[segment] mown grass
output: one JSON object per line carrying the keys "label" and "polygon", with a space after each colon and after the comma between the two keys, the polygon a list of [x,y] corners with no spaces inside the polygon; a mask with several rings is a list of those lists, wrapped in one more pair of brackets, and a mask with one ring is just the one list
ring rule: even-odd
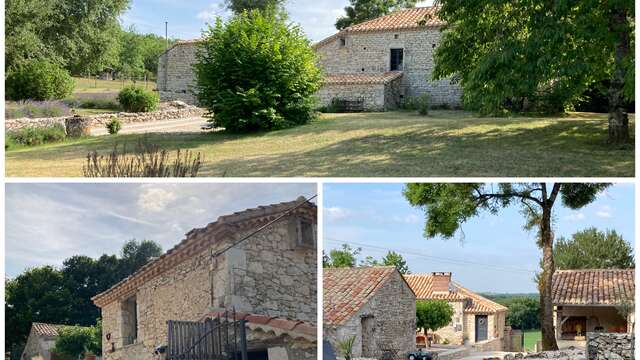
{"label": "mown grass", "polygon": [[[124,87],[130,85],[134,84],[134,82],[130,80],[105,80],[86,78],[78,77],[74,77],[75,84],[74,93],[116,93]],[[137,81],[135,84],[139,86],[145,87],[149,90],[152,90],[156,88],[156,83],[152,81]]]}
{"label": "mown grass", "polygon": [[541,331],[539,330],[525,330],[524,333],[524,347],[526,350],[533,351],[535,348],[535,344],[539,341],[541,341]]}
{"label": "mown grass", "polygon": [[[630,177],[634,175],[634,147],[615,148],[606,144],[607,123],[605,114],[574,113],[559,117],[482,118],[461,111],[433,111],[428,118],[405,112],[346,114],[324,114],[310,124],[291,129],[247,135],[219,133],[184,133],[104,136],[24,149],[9,150],[6,155],[6,176],[81,176],[81,169],[89,150],[109,151],[115,143],[133,145],[141,137],[168,150],[189,149],[203,153],[205,161],[199,175],[213,177],[322,177],[594,177]],[[635,123],[632,116],[632,134]]]}

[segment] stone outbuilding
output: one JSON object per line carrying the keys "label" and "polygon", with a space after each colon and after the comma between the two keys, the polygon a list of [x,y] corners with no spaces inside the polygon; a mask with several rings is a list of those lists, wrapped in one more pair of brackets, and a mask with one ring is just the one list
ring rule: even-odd
{"label": "stone outbuilding", "polygon": [[196,62],[196,56],[200,39],[190,40],[177,42],[159,56],[158,68],[157,87],[160,97],[162,101],[172,101],[176,100],[183,101],[189,104],[196,104],[196,99],[194,88],[196,85],[196,78],[193,66]]}
{"label": "stone outbuilding", "polygon": [[[451,79],[431,80],[435,64],[433,56],[442,36],[441,29],[447,24],[437,16],[438,7],[418,7],[396,11],[391,14],[349,27],[315,44],[314,48],[319,58],[319,64],[325,74],[325,83],[319,94],[320,105],[329,106],[333,99],[364,102],[365,110],[386,110],[398,107],[402,101],[427,94],[432,105],[461,106],[462,88]],[[375,86],[366,87],[361,85],[373,77],[382,78],[387,77],[390,72],[394,74],[395,81],[377,82]],[[349,79],[338,82],[336,79]]]}
{"label": "stone outbuilding", "polygon": [[557,270],[553,276],[552,299],[554,307],[554,323],[557,340],[580,341],[585,341],[587,332],[622,333],[633,333],[635,320],[634,306],[635,290],[635,269],[597,269],[593,270]]}
{"label": "stone outbuilding", "polygon": [[405,275],[406,280],[416,295],[418,300],[443,300],[448,302],[455,311],[450,324],[434,332],[436,343],[467,344],[495,341],[497,350],[501,349],[500,342],[504,335],[507,308],[481,296],[465,288],[451,280],[452,276],[451,272],[436,272],[429,274],[419,274]]}
{"label": "stone outbuilding", "polygon": [[337,343],[355,336],[353,357],[382,358],[387,355],[391,358],[405,358],[407,353],[415,350],[416,306],[416,299],[415,295],[400,273],[393,267],[360,267],[352,268],[324,269],[323,284],[323,321],[324,337],[339,354]]}
{"label": "stone outbuilding", "polygon": [[29,335],[26,342],[24,350],[20,358],[22,360],[68,360],[67,358],[61,357],[51,352],[55,345],[59,330],[63,325],[40,323],[33,322]]}
{"label": "stone outbuilding", "polygon": [[202,228],[190,230],[185,239],[161,256],[151,261],[136,272],[92,299],[102,312],[103,356],[105,360],[136,359],[162,359],[153,352],[168,344],[168,321],[202,322],[206,319],[222,319],[227,317],[219,315],[234,310],[237,318],[246,321],[246,335],[250,359],[265,359],[276,360],[316,358],[317,280],[317,241],[316,237],[317,207],[302,198],[290,202],[263,206],[224,216]]}

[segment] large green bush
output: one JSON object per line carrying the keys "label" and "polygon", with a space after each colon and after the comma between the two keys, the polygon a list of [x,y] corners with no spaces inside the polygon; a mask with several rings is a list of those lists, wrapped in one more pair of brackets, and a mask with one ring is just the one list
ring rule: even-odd
{"label": "large green bush", "polygon": [[9,72],[5,81],[6,93],[7,98],[13,100],[47,100],[62,99],[68,96],[73,92],[74,86],[74,82],[68,71],[57,65],[46,61],[32,61],[15,70]]}
{"label": "large green bush", "polygon": [[60,124],[40,128],[38,127],[25,127],[18,130],[7,133],[9,139],[11,144],[18,144],[28,146],[35,146],[44,144],[64,141],[66,138],[66,131],[64,125]]}
{"label": "large green bush", "polygon": [[124,88],[119,92],[117,99],[125,111],[132,112],[149,112],[154,110],[157,108],[159,101],[159,96],[157,93],[150,91],[146,91],[143,87],[132,85]]}
{"label": "large green bush", "polygon": [[214,125],[223,127],[230,131],[244,132],[285,128],[306,123],[314,117],[314,100],[312,96],[319,88],[321,77],[320,71],[317,67],[315,55],[308,40],[298,26],[290,24],[284,14],[273,11],[250,11],[234,16],[225,24],[220,20],[205,33],[205,40],[198,54],[195,66],[197,77],[197,93],[199,102],[209,110]]}

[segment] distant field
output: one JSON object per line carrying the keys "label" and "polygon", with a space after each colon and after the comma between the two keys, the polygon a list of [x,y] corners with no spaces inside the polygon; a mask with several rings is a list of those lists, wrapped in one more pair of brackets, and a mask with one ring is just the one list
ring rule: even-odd
{"label": "distant field", "polygon": [[[134,82],[130,80],[123,81],[121,80],[101,80],[86,78],[74,77],[75,85],[74,93],[113,93],[117,92],[124,87],[128,85],[134,84]],[[140,86],[145,87],[149,90],[152,90],[156,88],[156,83],[153,81],[137,81],[136,84]]]}
{"label": "distant field", "polygon": [[525,349],[533,351],[536,343],[541,340],[541,331],[539,330],[526,330],[524,334],[524,345]]}
{"label": "distant field", "polygon": [[480,293],[480,295],[488,299],[496,302],[503,305],[510,302],[513,298],[524,298],[539,299],[539,294],[535,293]]}

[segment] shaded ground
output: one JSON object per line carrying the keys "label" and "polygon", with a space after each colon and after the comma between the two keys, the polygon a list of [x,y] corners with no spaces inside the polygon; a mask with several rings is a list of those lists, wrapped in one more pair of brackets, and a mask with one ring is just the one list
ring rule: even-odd
{"label": "shaded ground", "polygon": [[[606,146],[607,123],[605,114],[574,113],[560,118],[525,117],[505,118],[478,118],[468,113],[453,111],[435,111],[427,117],[401,112],[349,114],[325,114],[311,124],[291,129],[250,135],[218,133],[186,133],[102,136],[43,146],[8,151],[6,155],[6,172],[8,176],[80,176],[86,154],[92,150],[109,151],[115,143],[136,143],[140,137],[167,149],[190,149],[204,153],[205,163],[200,176],[259,177],[325,176],[330,177],[486,177],[630,177],[634,175],[634,150],[632,146],[622,149]],[[631,123],[633,135],[635,122],[632,116]]]}
{"label": "shaded ground", "polygon": [[[195,117],[193,118],[185,118],[163,121],[158,121],[134,123],[123,124],[122,128],[119,133],[120,135],[129,134],[141,134],[153,132],[158,133],[184,133],[189,132],[196,133],[201,132],[201,127],[207,125],[206,119],[199,117]],[[91,134],[95,136],[108,135],[107,127],[101,126],[92,129]]]}

